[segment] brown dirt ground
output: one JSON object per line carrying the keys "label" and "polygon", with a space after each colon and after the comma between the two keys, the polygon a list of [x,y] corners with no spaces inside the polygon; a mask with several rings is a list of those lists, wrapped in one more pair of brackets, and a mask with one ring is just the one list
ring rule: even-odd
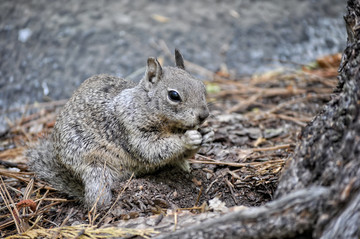
{"label": "brown dirt ground", "polygon": [[[186,173],[174,168],[165,168],[156,173],[138,178],[133,178],[119,184],[114,193],[114,203],[112,209],[99,212],[93,210],[89,212],[75,201],[56,191],[44,182],[33,180],[33,173],[27,171],[26,160],[22,155],[27,143],[36,141],[39,136],[49,133],[55,121],[56,113],[65,101],[58,101],[27,106],[13,110],[33,112],[29,116],[25,116],[12,124],[11,131],[0,139],[0,197],[0,236],[4,237],[20,233],[29,236],[31,231],[83,224],[96,225],[112,225],[120,221],[160,214],[164,215],[171,211],[188,211],[194,214],[222,209],[210,205],[211,199],[218,198],[228,208],[235,206],[259,206],[271,200],[279,179],[280,174],[286,162],[291,159],[301,127],[305,126],[329,99],[337,82],[336,77],[340,54],[319,58],[312,68],[306,66],[297,71],[275,71],[260,75],[242,79],[233,79],[226,70],[215,73],[214,80],[206,82],[211,115],[205,126],[213,128],[215,132],[215,141],[203,147],[191,162],[192,172]],[[13,203],[18,206],[20,217],[16,220],[16,210],[11,208]],[[55,234],[41,234],[42,236],[63,237],[62,232]],[[35,211],[30,210],[31,205],[37,206]],[[35,237],[41,235],[34,232]]]}

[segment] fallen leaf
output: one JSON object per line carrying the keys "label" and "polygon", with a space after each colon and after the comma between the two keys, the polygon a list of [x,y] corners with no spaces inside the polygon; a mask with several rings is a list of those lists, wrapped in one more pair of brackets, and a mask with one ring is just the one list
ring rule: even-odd
{"label": "fallen leaf", "polygon": [[215,211],[220,212],[224,212],[224,213],[228,211],[229,209],[227,208],[225,203],[221,201],[218,197],[216,197],[210,200],[209,201],[209,208],[214,210]]}
{"label": "fallen leaf", "polygon": [[160,15],[157,14],[153,14],[151,15],[152,19],[153,19],[158,22],[162,23],[166,23],[166,22],[170,21],[170,18]]}

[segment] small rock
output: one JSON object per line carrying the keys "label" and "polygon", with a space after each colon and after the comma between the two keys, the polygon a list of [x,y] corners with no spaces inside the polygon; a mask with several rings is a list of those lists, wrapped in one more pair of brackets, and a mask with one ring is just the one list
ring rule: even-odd
{"label": "small rock", "polygon": [[169,205],[167,201],[163,199],[157,198],[158,199],[154,199],[154,204],[162,208],[169,208]]}
{"label": "small rock", "polygon": [[8,171],[15,172],[20,172],[20,169],[18,168],[8,168]]}
{"label": "small rock", "polygon": [[259,139],[257,138],[262,137],[262,134],[260,129],[258,128],[248,128],[246,129],[247,131],[248,136],[252,139]]}
{"label": "small rock", "polygon": [[41,85],[42,85],[44,95],[47,96],[49,93],[49,89],[47,84],[44,80],[44,83],[43,81]]}
{"label": "small rock", "polygon": [[36,124],[32,126],[31,126],[29,130],[29,133],[34,134],[40,133],[43,129],[43,124]]}
{"label": "small rock", "polygon": [[138,218],[139,216],[139,212],[136,212],[134,211],[129,213],[130,219]]}
{"label": "small rock", "polygon": [[264,132],[264,137],[265,139],[269,139],[280,135],[284,132],[284,129],[282,128],[275,129],[271,128],[269,129],[265,129]]}
{"label": "small rock", "polygon": [[72,223],[71,222],[71,226],[75,226],[83,224],[83,223],[77,220],[75,221]]}
{"label": "small rock", "polygon": [[125,212],[122,208],[118,207],[115,207],[111,212],[112,215],[116,217],[119,217],[125,213]]}
{"label": "small rock", "polygon": [[246,136],[248,133],[249,132],[245,129],[240,129],[236,130],[233,130],[232,133],[239,136]]}
{"label": "small rock", "polygon": [[32,34],[32,30],[28,28],[24,28],[24,29],[19,30],[18,35],[18,40],[23,43],[24,43],[30,38]]}
{"label": "small rock", "polygon": [[233,113],[235,114],[225,114],[219,115],[216,117],[218,121],[223,123],[232,122],[237,122],[246,120],[246,116],[245,118],[242,114],[237,114]]}
{"label": "small rock", "polygon": [[236,145],[242,145],[246,143],[249,139],[248,136],[241,136],[233,135],[229,135],[229,139],[231,142],[232,143]]}

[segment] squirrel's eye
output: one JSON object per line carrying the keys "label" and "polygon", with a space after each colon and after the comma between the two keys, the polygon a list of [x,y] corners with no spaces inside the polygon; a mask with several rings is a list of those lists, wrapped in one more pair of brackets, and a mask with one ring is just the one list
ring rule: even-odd
{"label": "squirrel's eye", "polygon": [[175,102],[180,102],[181,100],[181,98],[178,92],[173,90],[171,90],[168,92],[168,96],[170,99],[171,100]]}

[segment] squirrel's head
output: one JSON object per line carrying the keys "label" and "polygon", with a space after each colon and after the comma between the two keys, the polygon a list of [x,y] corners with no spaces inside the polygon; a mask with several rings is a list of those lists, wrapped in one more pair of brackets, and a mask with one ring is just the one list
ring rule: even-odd
{"label": "squirrel's head", "polygon": [[150,111],[154,113],[154,116],[159,117],[168,123],[182,129],[193,129],[202,124],[209,115],[206,99],[206,90],[202,81],[193,77],[187,72],[185,70],[183,57],[176,48],[175,53],[176,67],[166,67],[162,68],[156,58],[148,58],[146,72],[144,77],[140,83],[140,85],[147,93],[147,104]]}

